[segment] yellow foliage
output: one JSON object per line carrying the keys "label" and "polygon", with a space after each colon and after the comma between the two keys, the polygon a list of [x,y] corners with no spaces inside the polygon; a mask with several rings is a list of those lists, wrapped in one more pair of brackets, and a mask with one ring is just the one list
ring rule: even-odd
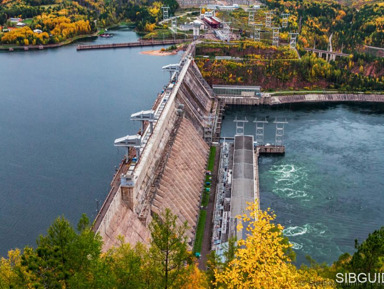
{"label": "yellow foliage", "polygon": [[332,280],[324,279],[316,274],[316,272],[303,272],[290,263],[291,259],[284,253],[292,246],[285,242],[282,233],[283,226],[271,223],[276,217],[269,210],[265,211],[260,210],[257,203],[252,203],[248,208],[249,213],[238,217],[240,221],[244,223],[249,222],[247,229],[249,233],[247,239],[238,241],[239,248],[237,250],[235,259],[230,262],[228,267],[221,271],[215,269],[216,285],[225,284],[227,288],[334,288],[334,283]]}
{"label": "yellow foliage", "polygon": [[[35,27],[36,29],[49,30],[53,36],[52,38],[54,42],[59,42],[78,35],[88,34],[92,31],[88,20],[80,20],[73,22],[68,18],[64,16],[57,17],[56,15],[42,13],[44,14],[34,17],[37,23]],[[48,44],[50,38],[48,32],[38,33],[34,33],[30,27],[26,26],[21,28],[15,29],[5,34],[1,39],[2,43],[22,45],[37,44],[37,45],[44,44]]]}
{"label": "yellow foliage", "polygon": [[[12,288],[15,282],[18,278],[18,274],[22,274],[25,278],[25,283],[31,286],[27,288],[32,288],[30,273],[27,272],[25,267],[21,266],[21,253],[19,249],[18,249],[8,251],[8,258],[0,258],[0,282],[1,288]],[[26,250],[30,250],[27,247]]]}
{"label": "yellow foliage", "polygon": [[68,14],[68,10],[66,9],[61,9],[58,13],[59,15],[64,16]]}
{"label": "yellow foliage", "polygon": [[49,39],[49,35],[45,32],[38,34],[39,33],[35,33],[28,27],[26,26],[21,28],[12,30],[9,32],[4,34],[2,38],[1,39],[2,43],[11,44],[25,45],[34,44],[45,44],[47,43]]}
{"label": "yellow foliage", "polygon": [[337,21],[340,21],[346,14],[343,10],[339,10],[338,13],[338,14],[336,18]]}
{"label": "yellow foliage", "polygon": [[150,8],[149,7],[149,12],[151,16],[156,17],[159,15],[160,9],[162,5],[161,2],[154,2]]}
{"label": "yellow foliage", "polygon": [[155,23],[151,24],[150,23],[146,23],[144,30],[148,32],[152,32],[156,26],[156,25]]}
{"label": "yellow foliage", "polygon": [[198,269],[197,264],[194,264],[190,266],[191,271],[188,277],[187,276],[183,276],[183,280],[188,279],[188,280],[189,281],[182,285],[180,289],[201,289],[208,288],[208,283],[204,274]]}

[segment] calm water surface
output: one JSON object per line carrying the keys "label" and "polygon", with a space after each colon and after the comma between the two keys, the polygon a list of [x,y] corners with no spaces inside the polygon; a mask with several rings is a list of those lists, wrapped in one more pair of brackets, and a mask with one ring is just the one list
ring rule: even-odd
{"label": "calm water surface", "polygon": [[259,162],[260,175],[261,209],[271,208],[277,213],[277,221],[285,227],[284,232],[296,249],[298,265],[303,263],[307,254],[319,262],[333,263],[344,252],[354,253],[354,239],[361,241],[367,238],[368,234],[384,225],[384,140],[384,105],[350,104],[315,105],[291,105],[268,108],[233,108],[227,111],[222,131],[223,136],[233,136],[235,129],[233,121],[236,115],[240,118],[247,117],[250,121],[246,126],[246,134],[255,134],[255,127],[253,121],[255,117],[266,118],[271,122],[266,126],[266,142],[274,143],[275,128],[272,122],[276,119],[287,119],[285,134],[286,155],[282,157],[262,157]]}
{"label": "calm water surface", "polygon": [[[130,114],[137,111],[150,108],[157,94],[167,82],[169,74],[161,71],[163,65],[178,62],[180,55],[159,57],[139,54],[143,50],[150,50],[154,48],[140,48],[76,52],[75,45],[51,50],[6,53],[0,53],[0,255],[4,255],[11,248],[35,245],[35,241],[39,234],[43,233],[57,216],[63,215],[75,224],[83,212],[87,213],[90,218],[94,219],[96,208],[96,199],[103,201],[109,189],[109,184],[114,173],[115,166],[119,164],[125,150],[113,148],[113,140],[118,137],[134,133],[139,129],[139,123],[134,123],[129,120]],[[134,32],[124,29],[113,31],[115,37],[108,39],[98,39],[92,42],[96,44],[102,43],[135,41],[137,37]]]}

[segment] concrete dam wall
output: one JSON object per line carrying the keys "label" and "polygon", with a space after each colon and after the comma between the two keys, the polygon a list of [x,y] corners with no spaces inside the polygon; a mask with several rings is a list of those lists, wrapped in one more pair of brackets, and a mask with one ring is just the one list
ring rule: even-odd
{"label": "concrete dam wall", "polygon": [[161,213],[165,208],[169,208],[177,215],[180,222],[187,221],[190,228],[187,233],[192,245],[205,174],[205,168],[208,156],[209,147],[203,138],[205,120],[215,108],[214,96],[202,79],[201,75],[190,56],[186,55],[183,59],[178,79],[171,91],[165,91],[158,101],[162,110],[158,114],[153,131],[146,140],[145,144],[141,149],[141,155],[138,162],[131,164],[127,174],[120,176],[124,180],[115,195],[111,195],[104,203],[104,211],[96,218],[94,230],[100,233],[104,241],[104,251],[119,243],[116,237],[120,235],[125,237],[125,241],[134,244],[139,241],[147,244],[151,238],[148,228],[152,213]]}
{"label": "concrete dam wall", "polygon": [[187,221],[190,228],[187,233],[190,240],[194,239],[195,230],[200,206],[200,199],[205,177],[205,172],[206,164],[209,152],[209,146],[202,138],[189,120],[184,117],[177,134],[175,142],[172,146],[171,153],[166,165],[152,205],[152,211],[158,214],[165,208],[170,208],[174,214],[177,214],[179,225]]}
{"label": "concrete dam wall", "polygon": [[195,63],[192,61],[184,79],[180,86],[177,96],[177,101],[184,105],[186,117],[190,119],[195,127],[199,132],[199,133],[203,134],[203,129],[206,124],[206,120],[210,113],[214,113],[216,108],[216,103],[215,99],[214,94],[210,86],[205,81]]}
{"label": "concrete dam wall", "polygon": [[366,102],[377,103],[384,102],[384,94],[369,94],[347,93],[343,94],[339,93],[330,93],[328,94],[306,94],[290,95],[272,96],[268,96],[268,94],[263,95],[261,98],[255,97],[233,96],[219,96],[220,101],[225,105],[273,105],[295,103],[330,102]]}
{"label": "concrete dam wall", "polygon": [[380,102],[384,102],[384,95],[374,94],[361,94],[351,93],[339,94],[311,94],[295,95],[277,96],[273,96],[269,98],[265,98],[263,103],[265,104],[272,105],[288,103],[299,103],[322,102]]}

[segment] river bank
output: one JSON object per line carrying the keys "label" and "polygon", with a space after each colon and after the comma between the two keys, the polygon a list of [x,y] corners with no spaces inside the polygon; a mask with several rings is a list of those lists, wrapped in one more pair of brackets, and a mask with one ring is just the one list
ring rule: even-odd
{"label": "river bank", "polygon": [[178,52],[178,50],[168,51],[162,51],[161,49],[159,50],[154,50],[144,51],[140,52],[140,54],[156,56],[165,56],[176,55]]}
{"label": "river bank", "polygon": [[96,32],[90,35],[80,35],[67,40],[60,43],[52,44],[41,45],[37,45],[19,46],[10,44],[6,45],[0,45],[0,50],[6,51],[10,51],[11,52],[16,50],[18,51],[39,50],[49,49],[53,48],[57,48],[71,44],[77,41],[79,41],[87,39],[97,38],[98,34],[98,32]]}

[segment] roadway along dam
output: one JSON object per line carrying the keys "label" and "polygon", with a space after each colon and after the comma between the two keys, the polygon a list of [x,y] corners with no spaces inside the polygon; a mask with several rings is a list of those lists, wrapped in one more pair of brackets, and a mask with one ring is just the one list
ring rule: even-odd
{"label": "roadway along dam", "polygon": [[[265,94],[260,97],[235,95],[216,95],[212,89],[203,78],[193,59],[195,43],[192,43],[184,54],[180,63],[174,66],[177,76],[173,75],[167,89],[157,98],[153,107],[154,119],[150,126],[147,122],[140,133],[140,143],[128,151],[128,156],[121,164],[111,184],[111,189],[95,220],[93,229],[101,235],[104,241],[104,251],[118,244],[117,236],[125,236],[125,241],[134,244],[139,241],[147,244],[151,238],[148,228],[152,213],[159,213],[169,207],[177,217],[179,223],[187,221],[190,228],[187,233],[192,247],[194,241],[206,172],[206,167],[210,145],[217,145],[220,138],[221,119],[226,105],[276,105],[285,103],[308,102],[339,102],[343,101],[366,102],[384,102],[384,95],[346,94],[309,94],[282,96],[272,96]],[[258,175],[256,165],[255,170],[255,195],[257,195]],[[259,148],[256,153],[272,153]],[[129,138],[117,139],[123,142]],[[206,225],[212,227],[213,223]],[[214,171],[214,177],[218,176]]]}

